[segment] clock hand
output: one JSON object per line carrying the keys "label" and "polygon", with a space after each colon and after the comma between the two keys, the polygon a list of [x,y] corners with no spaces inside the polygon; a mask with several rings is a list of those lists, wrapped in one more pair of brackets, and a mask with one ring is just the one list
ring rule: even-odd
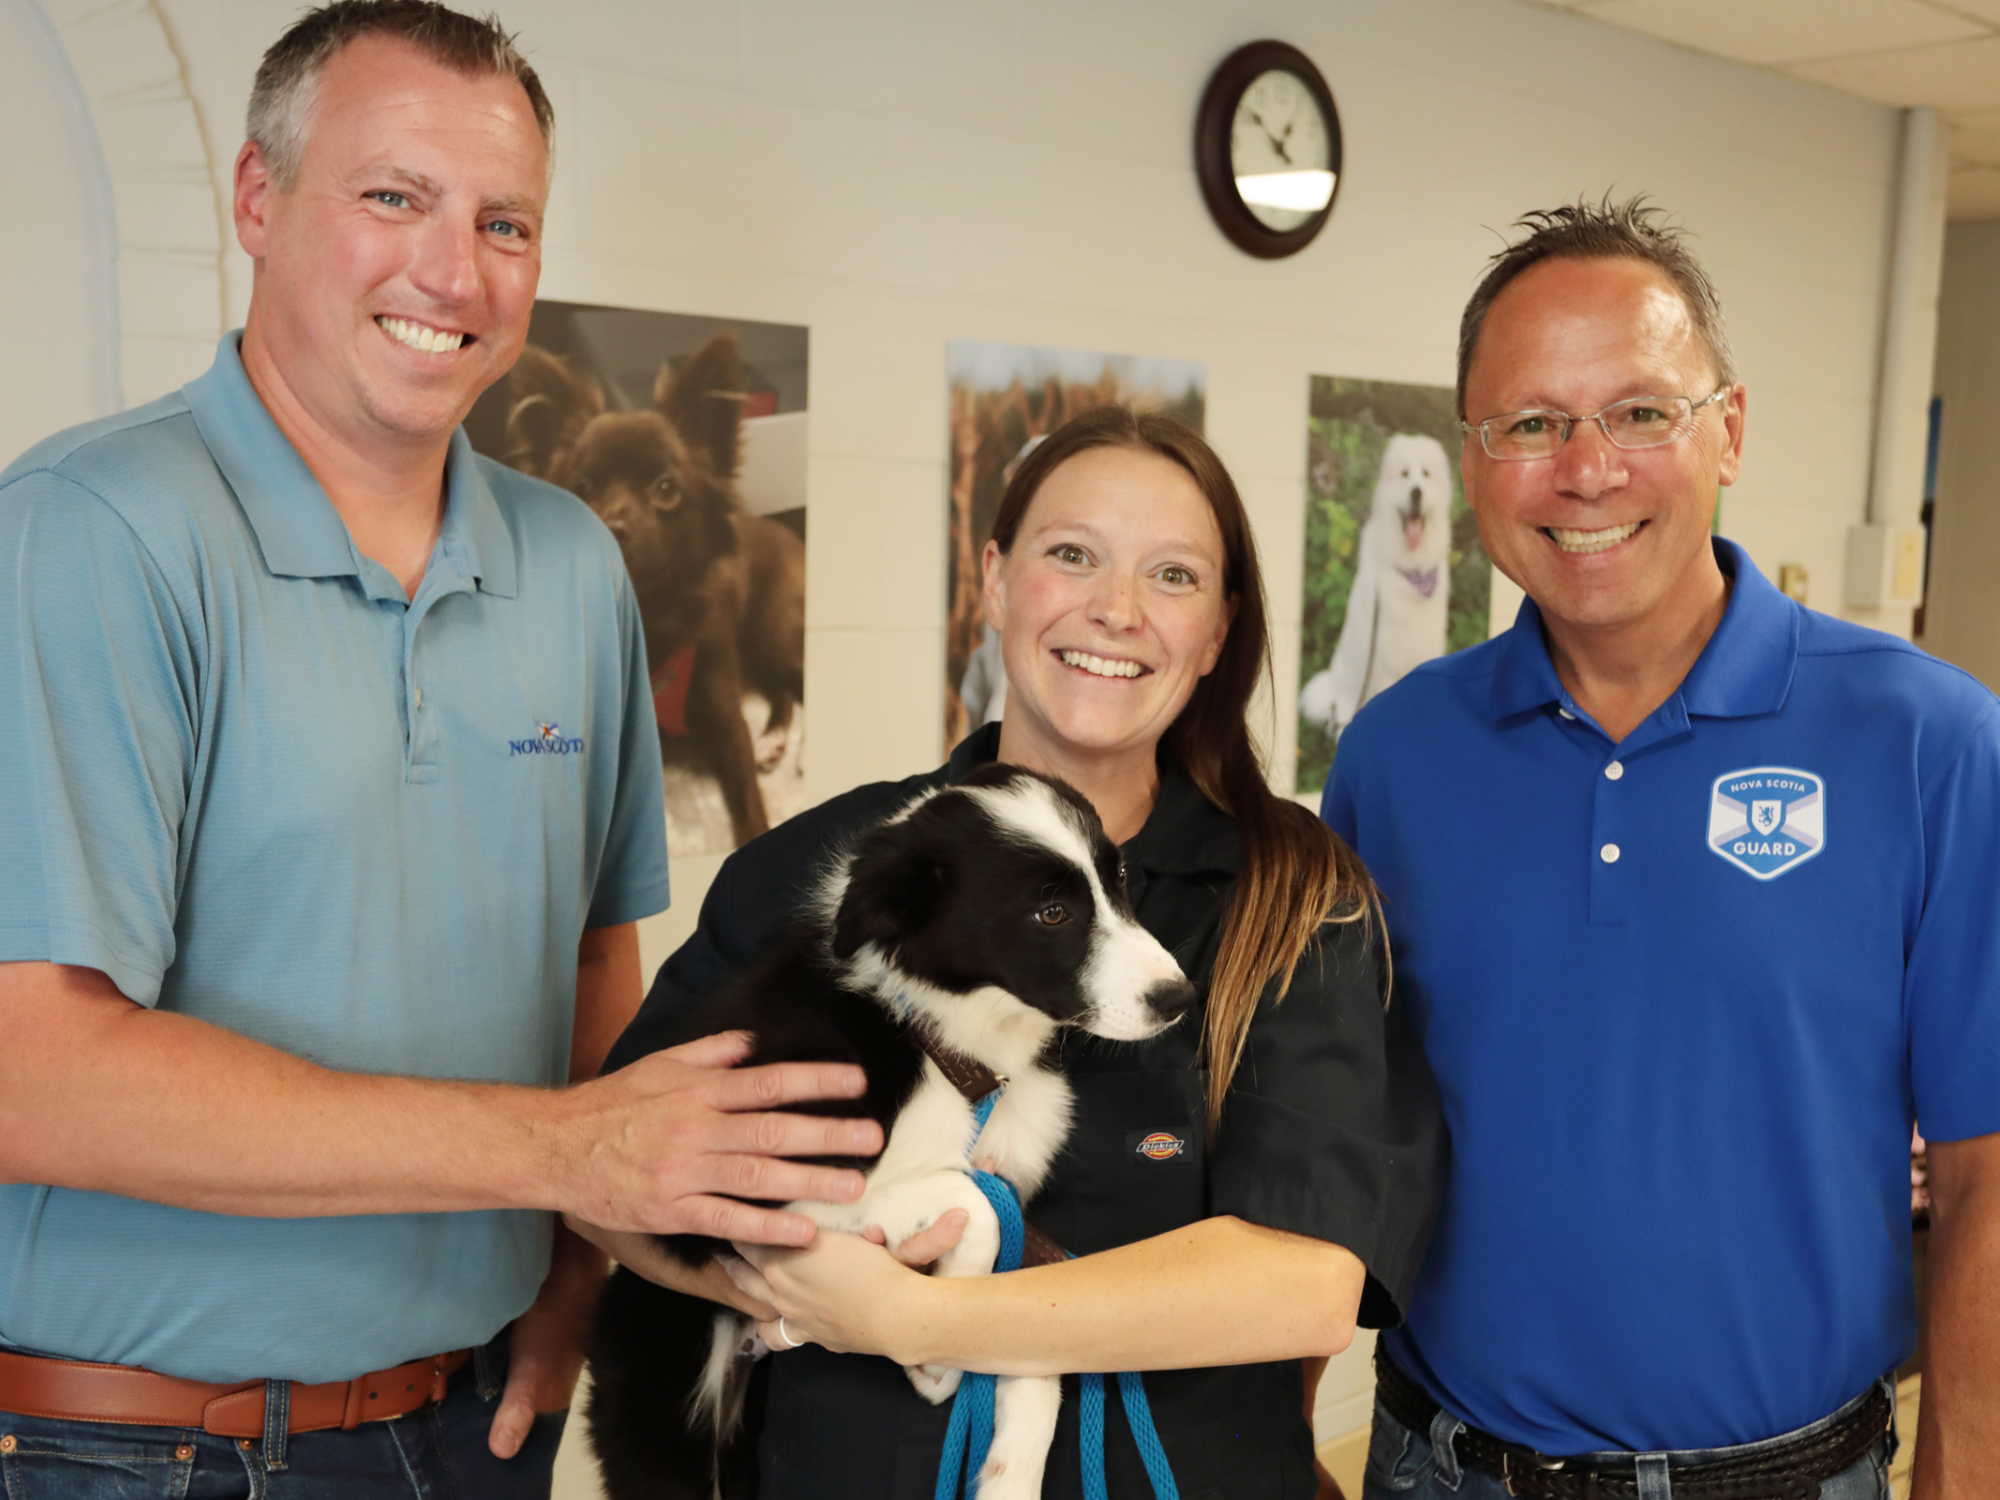
{"label": "clock hand", "polygon": [[[1270,148],[1278,153],[1278,159],[1288,166],[1292,163],[1292,155],[1284,146],[1284,136],[1275,136],[1270,133],[1270,126],[1264,123],[1264,117],[1255,110],[1250,110],[1250,118],[1256,121],[1256,127],[1264,133],[1264,140],[1270,141]],[[1292,126],[1286,126],[1283,133],[1289,136],[1292,132]]]}

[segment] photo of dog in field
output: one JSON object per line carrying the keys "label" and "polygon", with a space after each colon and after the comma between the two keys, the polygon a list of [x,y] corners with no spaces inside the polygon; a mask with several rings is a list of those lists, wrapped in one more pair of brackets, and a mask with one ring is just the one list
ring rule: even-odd
{"label": "photo of dog in field", "polygon": [[1040,438],[1082,412],[1110,403],[1174,416],[1200,432],[1204,424],[1207,375],[1203,362],[957,340],[948,349],[949,417],[946,680],[943,744],[947,754],[969,731],[1003,715],[1006,684],[997,639],[985,626],[980,559],[1004,490],[1019,462]]}
{"label": "photo of dog in field", "polygon": [[1313,376],[1309,427],[1297,791],[1317,795],[1331,767],[1338,735],[1365,703],[1425,662],[1487,638],[1491,572],[1463,494],[1452,390]]}
{"label": "photo of dog in field", "polygon": [[806,330],[787,326],[538,302],[528,344],[509,376],[485,395],[466,424],[475,448],[576,494],[607,524],[623,552],[642,617],[662,750],[669,848],[674,856],[728,851],[803,808],[804,507]]}

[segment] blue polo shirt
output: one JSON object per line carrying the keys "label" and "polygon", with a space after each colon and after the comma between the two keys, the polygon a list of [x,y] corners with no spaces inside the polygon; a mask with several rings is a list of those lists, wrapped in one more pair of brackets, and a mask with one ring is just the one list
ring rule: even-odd
{"label": "blue polo shirt", "polygon": [[1898,640],[1806,611],[1777,592],[1733,543],[1715,544],[1734,585],[1723,621],[1678,691],[1616,746],[1561,687],[1530,600],[1502,637],[1427,665],[1367,705],[1341,740],[1322,815],[1361,854],[1383,889],[1398,986],[1415,1013],[1444,1101],[1454,1160],[1431,1250],[1391,1354],[1449,1410],[1480,1428],[1551,1454],[1705,1447],[1761,1440],[1824,1417],[1907,1356],[1914,1342],[1907,1145],[1913,1116],[1935,1140],[2000,1131],[2000,703],[1969,676]]}
{"label": "blue polo shirt", "polygon": [[[251,390],[231,334],[209,372],[176,395],[41,443],[0,476],[0,703],[9,763],[0,781],[0,960],[42,960],[101,969],[133,1002],[192,1015],[334,1069],[557,1086],[566,1079],[580,934],[654,913],[668,901],[661,780],[639,614],[615,541],[574,497],[475,456],[461,430],[451,439],[443,529],[413,602],[383,567],[359,554],[324,492]],[[230,1217],[39,1185],[0,1186],[0,1343],[64,1357],[137,1364],[196,1379],[337,1379],[486,1339],[527,1306],[546,1270],[551,1230],[545,1213],[497,1212],[292,1219]],[[274,1117],[273,1133],[313,1126]]]}

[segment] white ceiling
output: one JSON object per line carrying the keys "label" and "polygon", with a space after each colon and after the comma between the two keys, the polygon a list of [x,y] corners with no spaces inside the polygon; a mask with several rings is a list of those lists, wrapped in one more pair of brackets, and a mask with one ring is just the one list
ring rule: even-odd
{"label": "white ceiling", "polygon": [[1955,220],[2000,218],[2000,0],[1525,0],[1542,8],[1562,10],[1709,54],[1757,66],[1886,105],[1935,107],[1948,127],[1951,145],[1950,216]]}

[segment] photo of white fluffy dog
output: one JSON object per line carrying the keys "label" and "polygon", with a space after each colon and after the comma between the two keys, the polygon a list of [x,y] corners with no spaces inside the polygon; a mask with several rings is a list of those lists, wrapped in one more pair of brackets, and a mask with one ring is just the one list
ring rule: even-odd
{"label": "photo of white fluffy dog", "polygon": [[1424,662],[1446,654],[1450,571],[1452,479],[1446,452],[1437,438],[1400,432],[1388,440],[1370,510],[1356,548],[1355,577],[1338,642],[1328,665],[1304,684],[1299,699],[1300,713],[1337,735],[1367,701]]}

